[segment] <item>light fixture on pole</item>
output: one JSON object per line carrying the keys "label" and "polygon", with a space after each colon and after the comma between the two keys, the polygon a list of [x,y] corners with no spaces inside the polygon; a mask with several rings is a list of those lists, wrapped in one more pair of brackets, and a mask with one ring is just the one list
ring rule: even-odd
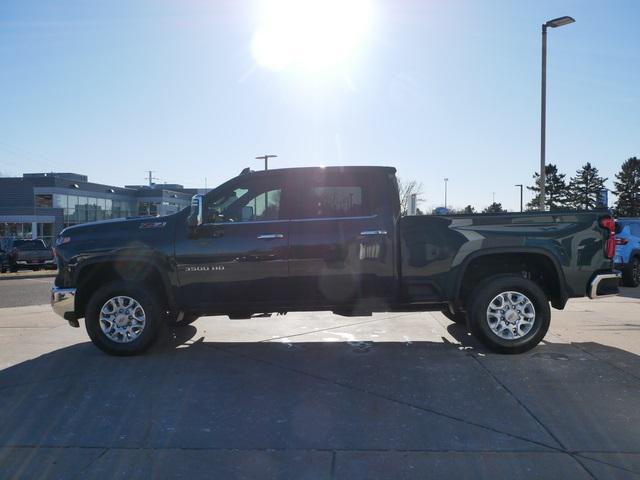
{"label": "light fixture on pole", "polygon": [[542,58],[541,81],[541,137],[540,160],[540,185],[539,208],[542,212],[545,210],[545,187],[546,175],[545,168],[546,164],[545,153],[546,127],[546,67],[547,45],[547,27],[556,28],[576,22],[571,16],[562,16],[549,21],[542,25]]}
{"label": "light fixture on pole", "polygon": [[264,160],[265,170],[268,170],[268,159],[271,158],[276,158],[277,156],[278,155],[270,154],[264,154],[266,155],[254,157],[256,158],[254,159],[263,160]]}

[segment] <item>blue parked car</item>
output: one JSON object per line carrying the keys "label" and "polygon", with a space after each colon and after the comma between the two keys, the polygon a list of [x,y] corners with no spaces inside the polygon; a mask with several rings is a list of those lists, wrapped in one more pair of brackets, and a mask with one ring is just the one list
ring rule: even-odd
{"label": "blue parked car", "polygon": [[616,221],[616,250],[614,260],[616,269],[621,270],[623,274],[622,280],[624,286],[633,287],[637,287],[640,283],[640,218],[621,218]]}

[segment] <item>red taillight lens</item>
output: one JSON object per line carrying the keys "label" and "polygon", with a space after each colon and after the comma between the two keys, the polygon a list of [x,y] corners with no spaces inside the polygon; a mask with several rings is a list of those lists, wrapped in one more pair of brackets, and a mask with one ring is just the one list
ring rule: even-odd
{"label": "red taillight lens", "polygon": [[605,256],[610,259],[614,258],[615,252],[616,243],[615,234],[615,220],[610,217],[605,217],[600,220],[600,226],[605,229],[609,230],[609,234],[605,244]]}
{"label": "red taillight lens", "polygon": [[616,245],[626,245],[628,243],[628,239],[622,238],[616,238],[615,241]]}

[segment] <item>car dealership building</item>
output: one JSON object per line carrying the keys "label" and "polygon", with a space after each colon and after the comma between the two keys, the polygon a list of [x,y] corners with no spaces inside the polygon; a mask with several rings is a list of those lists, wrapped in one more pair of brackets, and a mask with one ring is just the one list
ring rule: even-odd
{"label": "car dealership building", "polygon": [[87,176],[74,173],[27,173],[20,177],[0,178],[0,237],[41,238],[50,241],[66,226],[94,221],[135,216],[154,216],[174,213],[189,205],[193,194],[198,193],[197,189],[185,189],[182,185],[172,184],[153,184],[149,186],[132,185],[120,187],[89,182]]}

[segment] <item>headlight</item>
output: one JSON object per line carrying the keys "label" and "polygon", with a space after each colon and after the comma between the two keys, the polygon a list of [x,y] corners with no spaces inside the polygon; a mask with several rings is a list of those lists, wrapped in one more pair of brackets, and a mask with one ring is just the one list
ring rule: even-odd
{"label": "headlight", "polygon": [[56,240],[56,246],[59,246],[70,242],[71,240],[71,238],[67,236],[62,236],[64,237],[58,237]]}

